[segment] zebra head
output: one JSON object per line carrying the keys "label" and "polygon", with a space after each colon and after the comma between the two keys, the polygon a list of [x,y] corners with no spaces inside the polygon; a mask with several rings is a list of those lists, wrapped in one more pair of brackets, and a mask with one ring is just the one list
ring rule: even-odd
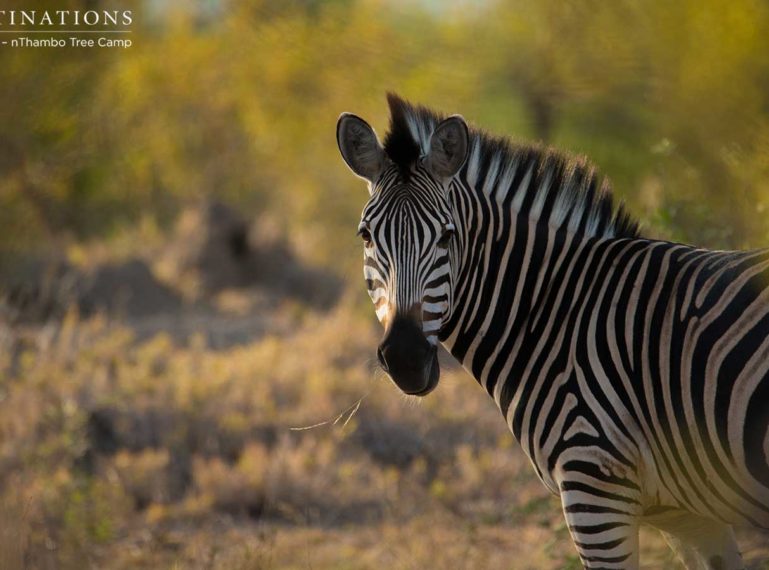
{"label": "zebra head", "polygon": [[[382,146],[371,126],[359,117],[346,113],[340,116],[337,127],[337,142],[343,158],[353,173],[367,182],[370,196],[358,227],[364,250],[364,277],[379,320],[386,328],[377,352],[378,362],[405,394],[425,396],[436,387],[439,379],[437,352],[438,333],[451,311],[452,291],[460,245],[451,198],[451,183],[465,161],[469,145],[467,127],[461,116],[452,116],[436,124],[427,144],[419,145],[418,137],[408,131],[408,125],[394,116],[391,130]],[[395,106],[391,96],[391,110]]]}

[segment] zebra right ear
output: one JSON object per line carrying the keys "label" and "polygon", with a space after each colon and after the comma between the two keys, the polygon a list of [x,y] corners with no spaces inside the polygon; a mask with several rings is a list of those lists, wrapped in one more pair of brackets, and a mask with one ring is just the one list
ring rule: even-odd
{"label": "zebra right ear", "polygon": [[358,176],[363,178],[372,183],[377,179],[384,169],[386,161],[385,153],[372,127],[361,118],[349,113],[344,113],[338,118],[337,129],[337,143],[342,156],[349,168]]}

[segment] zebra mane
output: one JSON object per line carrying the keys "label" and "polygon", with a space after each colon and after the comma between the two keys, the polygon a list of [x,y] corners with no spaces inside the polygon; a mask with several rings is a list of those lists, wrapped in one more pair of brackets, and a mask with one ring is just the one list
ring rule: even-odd
{"label": "zebra mane", "polygon": [[[576,157],[544,146],[515,144],[506,138],[492,136],[485,132],[471,127],[468,159],[463,171],[469,183],[482,185],[484,192],[491,194],[501,203],[509,203],[516,213],[526,215],[532,220],[543,221],[556,228],[562,228],[591,237],[637,237],[639,231],[638,224],[627,212],[621,203],[615,207],[609,183],[585,157]],[[388,93],[387,98],[391,114],[389,130],[384,141],[384,148],[388,156],[406,176],[415,161],[429,152],[430,139],[435,127],[446,117],[427,108],[411,104],[393,93]]]}

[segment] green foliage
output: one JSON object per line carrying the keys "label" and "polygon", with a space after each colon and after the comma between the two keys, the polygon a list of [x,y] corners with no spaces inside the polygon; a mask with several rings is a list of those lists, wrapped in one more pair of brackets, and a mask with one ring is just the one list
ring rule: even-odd
{"label": "green foliage", "polygon": [[[590,156],[612,179],[618,192],[655,234],[723,248],[767,243],[765,212],[769,197],[769,9],[761,0],[653,2],[565,3],[559,1],[497,0],[470,7],[467,3],[388,3],[372,0],[270,2],[235,0],[196,9],[193,3],[162,9],[136,1],[124,3],[135,11],[134,46],[129,50],[11,49],[0,51],[0,83],[14,87],[0,91],[0,251],[21,253],[44,243],[108,236],[120,227],[151,215],[161,226],[174,217],[181,203],[212,194],[230,200],[251,213],[271,209],[298,245],[341,270],[355,261],[354,221],[366,195],[338,158],[333,133],[337,114],[348,109],[368,117],[381,133],[385,126],[384,92],[389,89],[448,112],[462,112],[470,121],[498,133],[538,139]],[[32,4],[39,10],[54,3],[38,0]]]}

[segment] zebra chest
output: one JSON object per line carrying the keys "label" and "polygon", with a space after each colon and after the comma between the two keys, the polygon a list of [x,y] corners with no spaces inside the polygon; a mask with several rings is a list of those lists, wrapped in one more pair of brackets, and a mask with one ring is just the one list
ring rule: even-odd
{"label": "zebra chest", "polygon": [[512,432],[531,461],[540,480],[553,493],[559,493],[569,471],[579,465],[589,463],[604,477],[637,480],[639,451],[634,441],[629,438],[617,424],[617,420],[607,408],[606,400],[595,397],[584,372],[578,367],[570,367],[554,377],[532,375],[521,380],[518,391],[507,409],[502,408]]}

